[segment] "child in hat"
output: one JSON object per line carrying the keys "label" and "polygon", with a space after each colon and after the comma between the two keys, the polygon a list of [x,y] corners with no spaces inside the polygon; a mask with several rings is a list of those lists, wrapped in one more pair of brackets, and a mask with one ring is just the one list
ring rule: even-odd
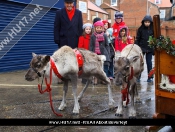
{"label": "child in hat", "polygon": [[[94,33],[91,35],[90,42],[89,50],[96,53],[98,55],[105,55],[106,57],[106,61],[104,63],[104,70],[106,74],[107,72],[107,70],[110,64],[110,47],[109,47],[107,35],[103,32],[104,28],[104,24],[100,21],[96,21],[98,22],[95,22],[93,26],[94,26]],[[97,84],[97,79],[95,78],[94,84]]]}
{"label": "child in hat", "polygon": [[[150,15],[146,15],[141,22],[141,25],[138,29],[138,30],[135,43],[142,49],[143,55],[144,55],[146,59],[147,69],[147,71],[148,75],[151,70],[152,68],[152,57],[154,52],[153,48],[149,47],[149,42],[148,44],[149,36],[153,36],[153,23],[152,19]],[[153,81],[153,77],[150,77],[148,76],[147,82],[151,82]],[[138,82],[140,82],[140,78],[139,77]]]}
{"label": "child in hat", "polygon": [[115,15],[115,22],[112,27],[113,29],[113,36],[114,38],[118,36],[120,27],[126,26],[125,22],[123,20],[123,14],[120,12],[116,12]]}
{"label": "child in hat", "polygon": [[90,23],[85,23],[83,26],[83,32],[82,36],[79,37],[78,49],[79,48],[83,48],[89,50],[90,37],[92,33],[92,24]]}
{"label": "child in hat", "polygon": [[129,36],[126,34],[128,34],[127,31],[128,33],[128,28],[125,26],[124,26],[119,29],[119,33],[115,40],[115,50],[116,52],[120,52],[124,49],[122,48],[125,48],[125,46],[132,43]]}
{"label": "child in hat", "polygon": [[[85,23],[82,28],[83,28],[83,32],[82,36],[79,37],[78,48],[83,48],[87,50],[89,50],[90,37],[92,33],[92,24],[90,23]],[[86,79],[82,79],[82,83],[85,84],[86,84],[87,80]]]}

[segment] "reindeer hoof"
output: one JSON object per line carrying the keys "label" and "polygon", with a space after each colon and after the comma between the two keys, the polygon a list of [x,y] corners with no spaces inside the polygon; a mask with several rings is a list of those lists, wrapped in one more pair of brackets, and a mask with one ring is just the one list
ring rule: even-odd
{"label": "reindeer hoof", "polygon": [[122,117],[122,114],[120,114],[116,113],[115,116]]}
{"label": "reindeer hoof", "polygon": [[78,113],[73,113],[73,115],[77,116],[78,115],[80,114]]}
{"label": "reindeer hoof", "polygon": [[129,116],[129,119],[136,119],[136,117],[134,116]]}
{"label": "reindeer hoof", "polygon": [[81,100],[81,98],[79,97],[77,97],[79,103]]}

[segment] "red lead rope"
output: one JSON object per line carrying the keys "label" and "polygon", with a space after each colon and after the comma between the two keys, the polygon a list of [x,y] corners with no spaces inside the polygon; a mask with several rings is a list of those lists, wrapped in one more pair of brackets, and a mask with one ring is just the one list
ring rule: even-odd
{"label": "red lead rope", "polygon": [[[127,84],[126,88],[125,88],[121,90],[122,96],[122,100],[125,101],[126,101],[126,106],[128,104],[130,100],[129,101],[129,97],[128,90],[129,92],[128,88],[129,90],[129,85]],[[130,80],[133,78],[134,74],[134,71],[132,66],[131,69],[131,73],[128,79],[128,83],[129,81]]]}
{"label": "red lead rope", "polygon": [[[56,112],[55,111],[53,107],[52,99],[52,95],[51,90],[52,90],[50,86],[52,82],[52,70],[53,70],[51,66],[50,68],[50,83],[48,83],[46,77],[45,80],[46,88],[43,92],[42,87],[42,85],[38,84],[38,88],[40,93],[42,94],[46,92],[49,92],[49,95],[51,108],[54,114],[58,116],[62,116],[63,115]],[[51,61],[50,60],[50,62],[51,62]]]}
{"label": "red lead rope", "polygon": [[[52,59],[51,57],[50,60],[50,83],[48,83],[46,77],[45,79],[46,89],[44,90],[42,90],[42,83],[41,86],[38,82],[38,88],[40,93],[42,94],[46,92],[49,92],[50,102],[50,103],[52,110],[54,113],[55,114],[58,116],[62,116],[62,114],[60,114],[56,113],[53,107],[52,101],[52,97],[51,90],[52,90],[50,86],[52,82],[52,70],[53,70],[56,76],[61,79],[62,77],[60,73],[59,73],[53,60]],[[74,49],[75,54],[77,59],[79,70],[78,75],[81,75],[82,74],[83,58],[80,52],[76,49]]]}

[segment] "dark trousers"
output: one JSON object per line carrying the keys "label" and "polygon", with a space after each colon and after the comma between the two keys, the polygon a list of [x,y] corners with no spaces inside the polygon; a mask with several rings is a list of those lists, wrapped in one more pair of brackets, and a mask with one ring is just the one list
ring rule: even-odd
{"label": "dark trousers", "polygon": [[108,65],[104,65],[104,71],[106,74],[106,76],[108,76],[108,72],[109,66]]}
{"label": "dark trousers", "polygon": [[114,77],[114,66],[113,61],[109,63],[111,64],[108,66],[109,65],[104,65],[104,72],[105,72],[107,77]]}
{"label": "dark trousers", "polygon": [[151,70],[152,68],[152,57],[153,53],[151,52],[146,53],[144,52],[143,54],[145,57],[146,58],[147,70],[148,74]]}
{"label": "dark trousers", "polygon": [[108,75],[106,76],[111,77],[113,78],[114,76],[114,64],[113,59],[110,63],[110,65],[108,71]]}

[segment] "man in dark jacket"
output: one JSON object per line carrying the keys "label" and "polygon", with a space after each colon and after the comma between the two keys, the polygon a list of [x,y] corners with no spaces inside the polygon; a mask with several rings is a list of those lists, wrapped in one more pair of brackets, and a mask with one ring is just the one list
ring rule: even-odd
{"label": "man in dark jacket", "polygon": [[59,48],[65,45],[70,46],[72,48],[77,48],[78,46],[78,41],[80,34],[81,36],[83,31],[82,27],[83,25],[82,12],[75,8],[74,3],[75,0],[64,0],[64,3],[65,7],[58,11],[56,13],[54,25],[54,39],[55,43],[57,43]]}
{"label": "man in dark jacket", "polygon": [[[154,51],[153,50],[153,49],[148,46],[149,42],[148,44],[149,36],[153,36],[153,22],[151,16],[147,15],[143,18],[143,19],[141,23],[142,23],[138,30],[136,38],[136,42],[135,43],[139,45],[142,50],[143,54],[144,55],[146,56],[147,72],[149,73],[152,68],[152,56]],[[149,76],[147,82],[152,82],[152,78],[149,78]]]}

